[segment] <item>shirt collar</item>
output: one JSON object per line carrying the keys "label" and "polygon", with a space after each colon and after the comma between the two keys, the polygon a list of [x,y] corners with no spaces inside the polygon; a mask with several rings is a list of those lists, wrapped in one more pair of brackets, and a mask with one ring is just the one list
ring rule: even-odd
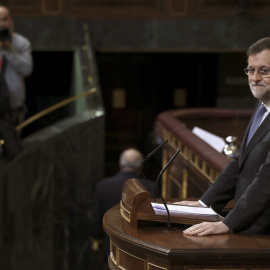
{"label": "shirt collar", "polygon": [[269,100],[266,104],[262,103],[265,107],[268,113],[269,111],[270,113],[270,102]]}

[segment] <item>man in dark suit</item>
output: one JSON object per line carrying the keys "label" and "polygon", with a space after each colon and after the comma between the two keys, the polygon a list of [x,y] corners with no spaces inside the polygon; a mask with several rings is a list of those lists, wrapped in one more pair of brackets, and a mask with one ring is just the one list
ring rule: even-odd
{"label": "man in dark suit", "polygon": [[[270,117],[269,113],[270,109],[270,38],[264,38],[249,47],[247,54],[248,65],[245,71],[248,76],[249,86],[254,97],[258,99],[258,104],[254,114],[248,126],[238,153],[232,160],[198,202],[191,202],[183,201],[178,204],[197,206],[210,206],[219,213],[231,199],[235,199],[235,203],[234,207],[222,222],[204,222],[193,226],[185,230],[183,234],[201,236],[215,234],[220,234],[232,232],[238,232],[250,234],[270,234]],[[261,118],[257,119],[257,112],[261,112]],[[253,127],[255,122],[260,126],[257,129]]]}
{"label": "man in dark suit", "polygon": [[11,121],[10,115],[11,109],[10,103],[9,92],[7,85],[2,72],[0,72],[0,141],[1,139],[0,146],[0,159],[2,164],[8,162],[16,155],[22,150],[22,144],[19,135]]}
{"label": "man in dark suit", "polygon": [[120,156],[119,164],[120,170],[117,174],[99,182],[98,182],[96,190],[94,205],[92,214],[92,218],[90,224],[91,235],[95,240],[104,238],[105,257],[107,258],[110,251],[109,240],[108,236],[104,235],[102,224],[103,214],[104,216],[105,212],[117,204],[119,204],[122,197],[122,188],[126,180],[136,178],[141,180],[143,184],[146,188],[153,196],[157,197],[157,190],[154,182],[148,180],[140,179],[140,174],[141,164],[143,160],[142,153],[135,149],[131,148],[122,152]]}

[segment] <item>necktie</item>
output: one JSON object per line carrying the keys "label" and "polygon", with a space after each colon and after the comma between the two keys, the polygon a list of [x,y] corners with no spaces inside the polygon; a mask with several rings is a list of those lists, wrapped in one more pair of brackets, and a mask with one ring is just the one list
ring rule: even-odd
{"label": "necktie", "polygon": [[249,133],[246,144],[247,145],[250,140],[259,126],[262,120],[263,116],[266,111],[266,109],[264,105],[261,105],[259,109],[258,109],[254,118],[252,124],[250,128]]}

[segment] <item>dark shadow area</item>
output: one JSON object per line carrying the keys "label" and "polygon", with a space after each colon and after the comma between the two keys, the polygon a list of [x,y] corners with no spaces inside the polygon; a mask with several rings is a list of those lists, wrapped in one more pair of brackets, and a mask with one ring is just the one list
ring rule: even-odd
{"label": "dark shadow area", "polygon": [[[135,147],[142,150],[146,156],[150,149],[145,149],[146,141],[153,128],[156,116],[161,112],[166,110],[197,107],[216,107],[218,97],[225,97],[229,104],[236,97],[240,97],[242,106],[242,97],[250,94],[243,69],[246,64],[245,53],[112,53],[98,52],[96,56],[98,67],[101,87],[106,113],[106,176],[112,175],[115,170],[119,153],[127,147]],[[114,100],[118,98],[115,92],[122,89],[125,95],[124,106],[120,108],[114,107]],[[240,84],[244,79],[244,85]]]}
{"label": "dark shadow area", "polygon": [[0,195],[1,199],[0,210],[0,269],[11,270],[91,270],[99,269],[102,264],[102,252],[91,252],[90,243],[89,220],[93,203],[94,189],[97,182],[103,178],[104,140],[104,117],[99,117],[92,119],[82,116],[74,116],[66,119],[28,137],[24,141],[24,150],[7,164],[0,164]]}
{"label": "dark shadow area", "polygon": [[[73,51],[34,51],[33,53],[34,69],[32,74],[26,78],[26,87],[27,93],[26,100],[26,104],[28,108],[28,113],[26,119],[49,107],[57,103],[70,97],[71,84],[72,80],[73,58]],[[60,109],[45,116],[26,127],[23,131],[22,136],[25,137],[32,133],[71,115],[72,105],[68,105]]]}

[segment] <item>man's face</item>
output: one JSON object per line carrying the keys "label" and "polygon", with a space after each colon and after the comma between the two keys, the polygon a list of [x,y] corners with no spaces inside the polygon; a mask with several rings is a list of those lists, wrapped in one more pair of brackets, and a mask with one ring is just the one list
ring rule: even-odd
{"label": "man's face", "polygon": [[0,7],[0,26],[2,27],[9,28],[11,31],[12,21],[12,20],[10,16],[9,12],[6,8],[2,7]]}
{"label": "man's face", "polygon": [[[264,103],[266,103],[270,101],[270,75],[266,77],[262,77],[258,72],[259,71],[255,71],[254,75],[249,75],[248,78],[251,91],[254,97],[258,99]],[[248,59],[248,68],[252,68],[256,69],[261,68],[266,68],[270,69],[270,50],[266,49],[259,53],[258,54],[250,55]]]}

